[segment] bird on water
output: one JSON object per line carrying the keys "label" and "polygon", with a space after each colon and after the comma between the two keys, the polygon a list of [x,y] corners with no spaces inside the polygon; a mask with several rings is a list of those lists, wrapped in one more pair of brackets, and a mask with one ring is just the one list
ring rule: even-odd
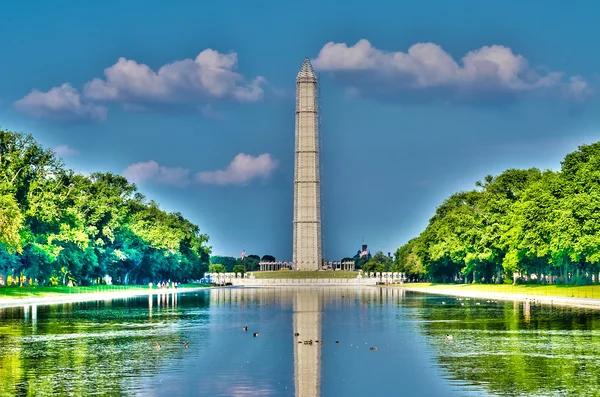
{"label": "bird on water", "polygon": [[255,337],[258,337],[260,335],[258,334],[260,333],[257,332],[253,333],[254,338]]}
{"label": "bird on water", "polygon": [[248,331],[248,326],[244,326],[243,329],[244,331]]}
{"label": "bird on water", "polygon": [[189,346],[188,342],[185,342],[184,345],[184,349],[188,349],[189,347]]}

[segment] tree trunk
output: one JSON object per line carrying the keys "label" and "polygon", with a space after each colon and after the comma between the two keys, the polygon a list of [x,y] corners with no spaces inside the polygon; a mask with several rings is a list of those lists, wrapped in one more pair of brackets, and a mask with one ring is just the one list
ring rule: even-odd
{"label": "tree trunk", "polygon": [[127,272],[124,278],[124,284],[127,285],[129,281],[129,277],[132,271],[138,267],[142,262],[142,260],[140,260],[136,265]]}

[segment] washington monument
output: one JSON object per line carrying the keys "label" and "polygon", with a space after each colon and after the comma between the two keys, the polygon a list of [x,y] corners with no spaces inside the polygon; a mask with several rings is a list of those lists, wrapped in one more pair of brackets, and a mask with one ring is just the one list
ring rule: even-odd
{"label": "washington monument", "polygon": [[319,144],[319,126],[317,77],[308,58],[306,58],[296,78],[296,101],[294,197],[293,250],[293,261],[297,270],[320,270],[322,261],[322,242],[320,201]]}

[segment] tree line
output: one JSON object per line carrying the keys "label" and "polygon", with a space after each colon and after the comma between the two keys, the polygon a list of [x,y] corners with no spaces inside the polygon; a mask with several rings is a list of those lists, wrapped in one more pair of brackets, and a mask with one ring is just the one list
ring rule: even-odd
{"label": "tree line", "polygon": [[396,251],[393,268],[407,273],[409,277],[440,282],[476,282],[511,283],[515,282],[577,284],[599,283],[600,270],[600,142],[582,146],[564,158],[559,171],[543,171],[533,168],[527,170],[509,169],[497,176],[489,175],[472,190],[453,194],[439,206],[423,232]]}
{"label": "tree line", "polygon": [[[265,255],[262,257],[252,254],[245,257],[244,259],[226,256],[211,256],[209,271],[212,273],[223,273],[227,272],[244,273],[248,271],[255,271],[259,270],[259,261],[275,262],[276,258],[271,255]],[[397,271],[393,269],[393,263],[392,258],[388,257],[382,252],[378,251],[373,255],[369,254],[361,259],[358,254],[355,258],[347,257],[341,259],[342,262],[347,261],[355,261],[355,270],[361,269],[366,272],[374,272]]]}
{"label": "tree line", "polygon": [[0,130],[0,278],[8,282],[47,285],[69,284],[88,285],[110,281],[119,284],[144,283],[151,281],[200,279],[208,268],[210,252],[207,235],[200,232],[199,227],[183,217],[180,213],[168,213],[160,209],[157,203],[148,200],[122,176],[111,173],[95,173],[85,176],[68,169],[52,150],[42,147],[31,135]]}
{"label": "tree line", "polygon": [[260,269],[259,265],[260,261],[275,262],[276,258],[271,255],[263,255],[262,259],[259,255],[254,254],[246,255],[244,259],[227,256],[211,256],[210,261],[211,264],[209,270],[212,273],[226,273],[224,272],[244,273],[248,271],[257,271]]}

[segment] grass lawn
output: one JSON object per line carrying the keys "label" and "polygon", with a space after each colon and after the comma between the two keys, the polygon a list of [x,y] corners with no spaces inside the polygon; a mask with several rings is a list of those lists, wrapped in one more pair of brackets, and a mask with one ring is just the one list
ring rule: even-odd
{"label": "grass lawn", "polygon": [[295,278],[300,279],[323,278],[356,278],[359,272],[345,271],[268,271],[266,272],[252,272],[256,278],[263,279],[272,279]]}
{"label": "grass lawn", "polygon": [[[41,297],[67,295],[77,294],[92,293],[117,292],[122,292],[138,290],[148,290],[148,285],[129,285],[125,286],[115,285],[101,285],[97,286],[77,287],[56,286],[52,287],[45,286],[43,287],[28,286],[20,287],[0,287],[0,300],[7,299],[14,299],[36,297]],[[182,284],[180,288],[195,288],[204,286],[199,284]]]}
{"label": "grass lawn", "polygon": [[402,286],[413,288],[424,288],[438,290],[456,290],[512,294],[522,294],[544,296],[570,297],[577,298],[593,298],[600,299],[600,285],[575,286],[563,285],[521,285],[499,284],[447,284],[425,283],[406,283]]}

